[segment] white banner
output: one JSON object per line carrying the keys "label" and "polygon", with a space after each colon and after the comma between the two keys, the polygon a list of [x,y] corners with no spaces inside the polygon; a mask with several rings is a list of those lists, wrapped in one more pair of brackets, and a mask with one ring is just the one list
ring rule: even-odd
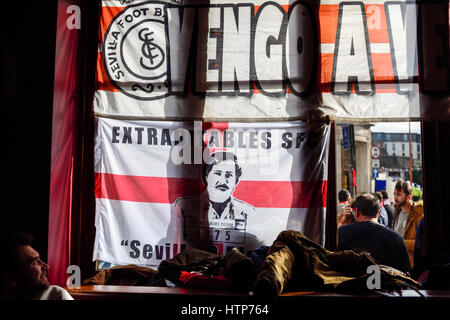
{"label": "white banner", "polygon": [[314,14],[316,1],[283,1],[232,1],[228,2],[212,1],[207,5],[200,1],[184,1],[182,5],[169,1],[133,1],[125,6],[116,1],[103,1],[97,72],[97,89],[94,106],[97,115],[113,115],[169,119],[279,119],[296,117],[320,105],[319,95],[312,93],[316,85],[318,58],[317,52],[318,44]]}
{"label": "white banner", "polygon": [[[136,1],[103,1],[102,5],[94,109],[97,115],[177,120],[192,119],[212,121],[267,120],[279,121],[303,117],[308,111],[319,108],[327,114],[342,119],[390,121],[422,117],[431,114],[428,99],[440,110],[448,112],[448,68],[443,61],[448,61],[448,40],[440,34],[448,24],[448,11],[440,10],[443,4],[420,7],[415,1],[395,1],[369,0],[356,2],[331,0],[315,1],[210,1],[207,6],[201,1]],[[431,8],[436,12],[435,25],[418,24],[419,11],[426,14]],[[423,57],[424,73],[419,77],[418,61]],[[428,45],[426,49],[419,48],[419,40]]]}
{"label": "white banner", "polygon": [[214,123],[184,122],[127,121],[97,118],[98,128],[95,151],[96,203],[96,236],[93,259],[118,264],[135,264],[156,267],[162,260],[171,258],[188,245],[221,254],[235,246],[244,252],[262,245],[271,245],[280,231],[288,229],[300,230],[313,240],[323,244],[324,240],[329,132],[328,126],[312,127],[300,122],[256,123]]}

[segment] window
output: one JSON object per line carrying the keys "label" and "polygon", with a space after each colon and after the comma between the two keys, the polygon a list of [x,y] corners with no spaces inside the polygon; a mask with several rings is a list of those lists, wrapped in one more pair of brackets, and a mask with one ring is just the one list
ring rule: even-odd
{"label": "window", "polygon": [[[392,145],[392,149],[395,153],[395,143],[393,143]],[[395,154],[394,153],[394,155],[395,155]]]}
{"label": "window", "polygon": [[417,152],[420,153],[420,144],[417,144]]}
{"label": "window", "polygon": [[386,140],[389,141],[391,140],[391,136],[388,132],[386,135]]}
{"label": "window", "polygon": [[405,151],[405,144],[402,143],[402,151]]}

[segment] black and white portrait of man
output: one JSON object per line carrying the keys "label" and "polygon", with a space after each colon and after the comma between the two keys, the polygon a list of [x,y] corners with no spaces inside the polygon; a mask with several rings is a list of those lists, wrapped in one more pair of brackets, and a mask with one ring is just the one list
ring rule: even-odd
{"label": "black and white portrait of man", "polygon": [[251,205],[234,197],[233,194],[242,174],[242,170],[235,155],[230,152],[218,151],[211,154],[202,171],[202,181],[206,185],[206,189],[203,193],[192,196],[178,198],[174,204],[175,209],[179,211],[183,218],[185,227],[198,227],[218,229],[222,228],[245,231],[247,222],[248,215],[255,213],[255,208]]}

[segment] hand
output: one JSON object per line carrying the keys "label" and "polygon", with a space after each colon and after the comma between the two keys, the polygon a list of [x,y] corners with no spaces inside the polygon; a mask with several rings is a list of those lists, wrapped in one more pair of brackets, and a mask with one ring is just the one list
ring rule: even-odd
{"label": "hand", "polygon": [[352,209],[350,206],[346,206],[343,210],[343,214],[342,225],[350,224],[355,223],[355,219],[354,218]]}

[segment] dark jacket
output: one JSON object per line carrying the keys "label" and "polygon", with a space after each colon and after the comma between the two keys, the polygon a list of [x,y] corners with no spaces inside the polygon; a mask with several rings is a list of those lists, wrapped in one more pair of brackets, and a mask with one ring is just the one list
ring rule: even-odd
{"label": "dark jacket", "polygon": [[410,272],[410,262],[407,248],[401,236],[394,231],[378,223],[371,221],[366,221],[345,225],[339,228],[338,245],[338,250],[366,250],[374,257],[379,264],[387,265],[404,272]]}
{"label": "dark jacket", "polygon": [[165,260],[160,263],[158,270],[160,275],[176,285],[185,286],[181,278],[182,273],[187,272],[195,272],[211,278],[215,276],[223,276],[230,280],[228,289],[240,291],[249,291],[254,280],[253,263],[251,259],[243,254],[238,249],[234,248],[227,252],[225,256],[215,254],[202,250],[188,247],[173,258],[169,260]]}
{"label": "dark jacket", "polygon": [[367,272],[369,266],[376,265],[380,268],[381,275],[382,289],[398,288],[402,283],[420,289],[419,284],[402,272],[393,268],[377,264],[368,252],[357,253],[351,250],[336,252],[329,251],[306,237],[300,231],[288,230],[280,233],[270,248],[267,256],[256,278],[253,291],[256,295],[274,298],[284,291],[319,291],[328,290],[357,291],[368,291],[366,282],[371,273]]}
{"label": "dark jacket", "polygon": [[[405,227],[403,237],[405,243],[409,253],[411,265],[414,263],[413,257],[414,253],[414,245],[416,233],[417,228],[420,222],[423,217],[423,201],[416,202],[412,202]],[[401,212],[401,208],[396,208],[394,216],[394,220],[393,224],[394,226]]]}
{"label": "dark jacket", "polygon": [[94,276],[81,282],[84,285],[121,285],[136,286],[145,285],[150,277],[157,273],[156,269],[141,266],[133,265],[126,265],[122,266],[116,266],[112,268],[106,269],[100,271]]}
{"label": "dark jacket", "polygon": [[388,227],[391,229],[393,229],[393,225],[394,213],[395,210],[393,205],[389,204],[391,205],[384,205],[384,207],[387,213],[388,217]]}

